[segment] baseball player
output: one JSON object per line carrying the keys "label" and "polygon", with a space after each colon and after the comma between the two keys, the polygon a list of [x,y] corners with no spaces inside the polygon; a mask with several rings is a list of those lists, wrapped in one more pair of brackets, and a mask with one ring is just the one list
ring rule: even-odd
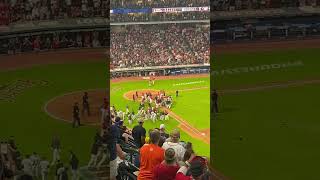
{"label": "baseball player", "polygon": [[130,126],[132,123],[132,116],[134,115],[129,114],[128,117],[128,122]]}
{"label": "baseball player", "polygon": [[77,126],[78,126],[82,125],[80,123],[80,117],[79,110],[80,112],[79,107],[77,102],[76,102],[73,107],[73,128],[75,128],[77,123]]}
{"label": "baseball player", "polygon": [[215,89],[213,90],[212,99],[212,104],[213,102],[211,111],[214,113],[218,113],[219,112],[218,109],[218,95]]}
{"label": "baseball player", "polygon": [[129,108],[128,104],[127,106],[126,104],[126,113],[124,114],[129,114],[130,113]]}
{"label": "baseball player", "polygon": [[60,160],[60,147],[61,145],[59,137],[56,135],[55,135],[52,140],[51,145],[51,147],[53,151],[53,159],[51,165],[53,165],[57,162],[56,161]]}
{"label": "baseball player", "polygon": [[39,167],[40,165],[41,178],[42,180],[46,180],[48,179],[49,163],[46,159],[45,157],[41,158],[44,160],[40,161]]}
{"label": "baseball player", "polygon": [[89,100],[88,94],[89,93],[85,92],[82,98],[82,106],[83,104],[82,111],[83,116],[86,110],[89,117],[90,115],[90,108],[88,98]]}
{"label": "baseball player", "polygon": [[154,124],[156,121],[156,114],[153,110],[151,113],[151,118]]}
{"label": "baseball player", "polygon": [[31,159],[30,161],[30,156],[28,155],[26,155],[25,159],[23,159],[21,163],[23,166],[23,172],[31,176],[32,176],[32,172],[33,166]]}
{"label": "baseball player", "polygon": [[30,157],[31,162],[32,160],[32,164],[33,176],[35,177],[39,177],[39,167],[40,159],[39,155],[35,152],[33,152],[33,153]]}
{"label": "baseball player", "polygon": [[153,75],[152,82],[153,87],[155,84],[155,77]]}

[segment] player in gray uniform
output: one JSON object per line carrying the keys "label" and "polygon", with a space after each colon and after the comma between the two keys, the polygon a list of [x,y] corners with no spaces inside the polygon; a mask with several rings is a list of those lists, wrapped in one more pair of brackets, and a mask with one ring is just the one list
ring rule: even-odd
{"label": "player in gray uniform", "polygon": [[42,161],[40,161],[39,167],[40,165],[41,179],[43,180],[47,180],[48,178],[49,167],[49,163],[46,159],[45,156]]}

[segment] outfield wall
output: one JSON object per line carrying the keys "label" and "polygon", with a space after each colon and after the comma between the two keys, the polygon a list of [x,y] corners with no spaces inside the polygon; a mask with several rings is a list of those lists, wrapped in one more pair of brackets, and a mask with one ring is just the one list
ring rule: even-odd
{"label": "outfield wall", "polygon": [[164,66],[144,67],[122,68],[114,69],[110,70],[112,79],[113,78],[130,77],[137,77],[153,75],[162,76],[187,75],[185,74],[202,74],[209,73],[210,71],[210,64],[195,64],[193,65],[186,65],[168,66]]}

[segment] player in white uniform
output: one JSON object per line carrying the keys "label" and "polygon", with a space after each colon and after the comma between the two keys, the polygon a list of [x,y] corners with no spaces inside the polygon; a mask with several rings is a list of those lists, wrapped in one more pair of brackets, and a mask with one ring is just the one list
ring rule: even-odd
{"label": "player in white uniform", "polygon": [[151,118],[154,124],[156,121],[156,114],[153,110],[151,113]]}
{"label": "player in white uniform", "polygon": [[21,164],[23,165],[23,172],[31,176],[32,176],[32,166],[33,168],[32,162],[29,155],[26,155],[26,158],[22,160]]}
{"label": "player in white uniform", "polygon": [[33,164],[32,168],[33,176],[35,177],[39,177],[39,167],[40,159],[39,155],[35,152],[30,156],[30,160],[32,161],[32,166]]}
{"label": "player in white uniform", "polygon": [[49,166],[49,162],[45,159],[47,158],[43,158],[43,159],[44,160],[40,161],[40,165],[38,166],[40,166],[41,176],[42,180],[47,180],[48,178]]}

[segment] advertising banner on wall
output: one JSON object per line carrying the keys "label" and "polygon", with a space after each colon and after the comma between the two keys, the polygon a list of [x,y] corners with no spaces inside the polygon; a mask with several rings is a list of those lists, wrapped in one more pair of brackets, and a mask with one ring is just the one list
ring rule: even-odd
{"label": "advertising banner on wall", "polygon": [[210,11],[210,7],[208,6],[204,6],[206,7],[182,7],[166,8],[154,8],[152,9],[152,13],[162,13],[179,12],[206,12]]}

